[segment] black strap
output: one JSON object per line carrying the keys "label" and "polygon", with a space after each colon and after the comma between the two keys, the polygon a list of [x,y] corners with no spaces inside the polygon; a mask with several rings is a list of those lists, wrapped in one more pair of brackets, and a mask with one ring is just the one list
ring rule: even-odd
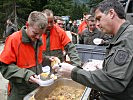
{"label": "black strap", "polygon": [[46,52],[49,52],[50,54],[50,31],[47,31],[46,34],[47,34],[46,41]]}
{"label": "black strap", "polygon": [[39,51],[38,53],[38,48],[39,44],[38,46],[38,41],[37,39],[35,46],[35,52],[36,64],[36,75],[38,72],[37,73],[38,64],[38,55]]}

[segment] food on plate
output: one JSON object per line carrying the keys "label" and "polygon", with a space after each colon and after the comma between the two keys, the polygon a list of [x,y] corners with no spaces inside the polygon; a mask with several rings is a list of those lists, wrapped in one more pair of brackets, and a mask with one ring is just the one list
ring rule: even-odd
{"label": "food on plate", "polygon": [[51,62],[51,66],[52,68],[55,64],[59,64],[60,62],[60,60],[57,56],[56,58],[55,56],[54,61]]}
{"label": "food on plate", "polygon": [[57,76],[53,74],[51,74],[50,77],[51,78],[55,80],[56,78],[57,80]]}
{"label": "food on plate", "polygon": [[50,73],[44,73],[44,72],[40,74],[40,79],[43,80],[47,80],[47,78],[49,74]]}
{"label": "food on plate", "polygon": [[46,81],[44,80],[53,79],[57,79],[57,76],[53,74],[52,73],[49,77],[49,73],[44,73],[44,72],[40,74],[40,79]]}

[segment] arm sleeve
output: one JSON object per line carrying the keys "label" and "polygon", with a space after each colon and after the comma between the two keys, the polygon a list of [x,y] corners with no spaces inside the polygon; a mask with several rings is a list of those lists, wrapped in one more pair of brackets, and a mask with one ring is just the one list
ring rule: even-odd
{"label": "arm sleeve", "polygon": [[75,66],[81,66],[81,62],[76,49],[75,45],[71,42],[69,42],[65,47],[65,51],[66,51],[70,58],[71,63]]}
{"label": "arm sleeve", "polygon": [[[0,61],[6,64],[9,64],[17,62],[16,61],[16,57],[17,53],[16,54],[15,49],[17,49],[17,46],[18,41],[13,41],[13,39],[14,37],[10,35],[6,40],[5,44],[4,49],[1,54],[0,57]],[[16,44],[13,42],[17,42]],[[7,60],[7,58],[8,58],[8,59]]]}
{"label": "arm sleeve", "polygon": [[23,68],[20,68],[14,64],[6,65],[8,64],[1,63],[0,67],[0,71],[4,78],[10,81],[12,81],[18,83],[22,83],[24,81],[28,81],[30,77],[31,76],[35,74],[33,71]]}
{"label": "arm sleeve", "polygon": [[[97,90],[108,93],[119,93],[125,90],[128,85],[130,82],[132,78],[133,69],[132,64],[133,66],[133,62],[132,60],[133,56],[130,50],[127,50],[127,48],[118,48],[114,50],[106,57],[104,61],[103,68],[102,70],[98,69],[100,70],[90,71],[86,71],[82,69],[76,68],[73,69],[72,72],[71,76],[73,80],[78,82],[86,86],[97,89]],[[123,53],[120,52],[125,52],[125,54]],[[129,56],[126,56],[127,55]]]}

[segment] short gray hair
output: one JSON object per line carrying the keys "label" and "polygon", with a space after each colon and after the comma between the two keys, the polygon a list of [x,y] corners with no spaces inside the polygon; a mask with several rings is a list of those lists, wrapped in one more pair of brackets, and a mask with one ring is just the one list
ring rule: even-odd
{"label": "short gray hair", "polygon": [[46,17],[42,12],[34,11],[32,12],[31,12],[28,18],[28,21],[29,25],[33,26],[35,24],[39,27],[37,28],[44,29],[45,29],[48,23],[48,21]]}
{"label": "short gray hair", "polygon": [[54,17],[53,11],[48,9],[46,9],[42,11],[43,14],[48,17],[49,16],[53,16]]}
{"label": "short gray hair", "polygon": [[121,3],[117,0],[105,0],[101,2],[101,4],[100,2],[98,6],[96,6],[94,11],[96,11],[98,9],[103,13],[107,14],[110,9],[114,9],[114,10],[117,14],[120,19],[126,19],[126,15],[123,7]]}

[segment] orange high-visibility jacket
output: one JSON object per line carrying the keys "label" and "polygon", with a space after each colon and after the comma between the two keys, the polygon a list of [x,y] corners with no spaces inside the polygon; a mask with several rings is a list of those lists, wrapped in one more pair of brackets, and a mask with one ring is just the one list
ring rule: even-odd
{"label": "orange high-visibility jacket", "polygon": [[[16,63],[17,66],[21,68],[30,68],[34,66],[36,66],[36,62],[35,53],[34,46],[33,48],[32,44],[28,43],[23,43],[22,40],[22,30],[21,30],[19,31],[18,31],[9,36],[6,41],[4,49],[1,54],[0,57],[0,61],[6,64],[9,64]],[[38,55],[38,64],[42,63],[42,46],[43,45],[39,46]]]}
{"label": "orange high-visibility jacket", "polygon": [[[52,29],[50,31],[50,50],[58,50],[64,48],[64,46],[70,42],[71,42],[71,41],[67,35],[66,35],[65,31],[58,26],[54,25]],[[44,52],[46,49],[46,39],[47,35],[45,33],[42,35],[43,47]]]}
{"label": "orange high-visibility jacket", "polygon": [[78,30],[78,34],[81,34],[83,30],[87,27],[87,23],[88,22],[84,21],[79,25]]}

